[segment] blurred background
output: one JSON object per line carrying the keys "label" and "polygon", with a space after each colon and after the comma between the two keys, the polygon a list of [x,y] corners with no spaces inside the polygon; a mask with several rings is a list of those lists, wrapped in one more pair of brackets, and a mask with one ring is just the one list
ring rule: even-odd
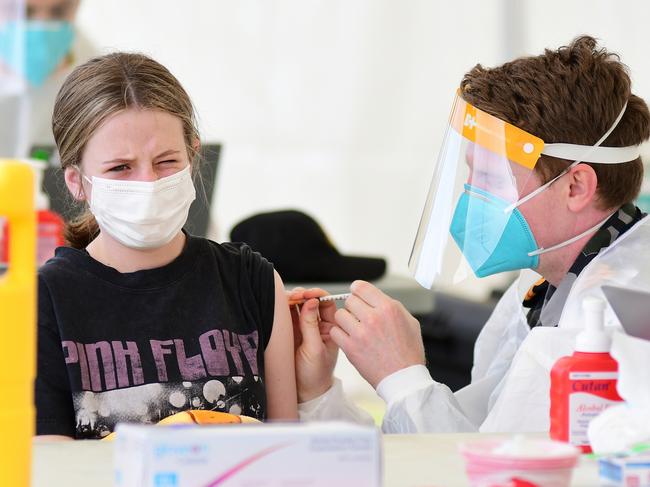
{"label": "blurred background", "polygon": [[[623,62],[630,66],[635,93],[650,100],[650,66],[647,48],[647,20],[650,16],[650,3],[643,0],[593,0],[586,2],[559,0],[485,0],[460,2],[421,0],[195,0],[182,2],[177,0],[81,0],[77,25],[100,53],[116,50],[140,51],[155,57],[173,72],[189,92],[197,108],[204,140],[223,144],[212,208],[211,237],[223,241],[234,224],[250,214],[275,208],[296,207],[316,217],[342,253],[385,255],[391,272],[406,273],[409,255],[455,89],[464,73],[478,63],[490,66],[521,56],[564,45],[583,32],[599,38],[604,46],[621,54]],[[494,283],[483,279],[463,292],[484,298]]]}
{"label": "blurred background", "polygon": [[[408,277],[407,263],[456,87],[465,72],[478,63],[491,67],[518,56],[540,53],[545,48],[555,49],[583,33],[595,36],[610,50],[617,52],[630,68],[634,93],[650,101],[650,64],[648,60],[647,29],[650,5],[646,0],[593,0],[586,2],[559,0],[467,0],[463,2],[420,0],[110,0],[81,0],[74,22],[84,46],[82,56],[121,50],[142,52],[156,58],[176,75],[189,93],[197,109],[204,144],[218,144],[220,149],[214,190],[211,199],[207,235],[217,241],[228,240],[232,226],[254,213],[287,208],[300,209],[313,216],[342,254],[384,256],[388,265],[387,275]],[[468,382],[474,337],[491,310],[492,299],[513,279],[509,274],[481,280],[452,291],[442,285],[437,296],[423,296],[432,306],[413,310],[421,318],[433,375],[456,388]],[[340,369],[352,389],[372,395],[344,364]],[[640,205],[648,204],[650,186],[646,184]],[[52,144],[46,136],[30,144]],[[67,0],[46,0],[53,5]]]}

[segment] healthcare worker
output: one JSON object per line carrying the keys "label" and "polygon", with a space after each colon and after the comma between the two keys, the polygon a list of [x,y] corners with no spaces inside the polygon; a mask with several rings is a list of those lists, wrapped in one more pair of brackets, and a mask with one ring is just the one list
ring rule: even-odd
{"label": "healthcare worker", "polygon": [[[483,277],[506,271],[523,270],[504,295],[476,341],[471,384],[453,394],[446,385],[434,381],[426,368],[419,323],[401,305],[367,282],[357,281],[351,285],[352,295],[340,311],[311,299],[302,308],[299,324],[303,337],[295,352],[301,416],[303,420],[342,418],[364,420],[363,414],[345,399],[339,382],[331,377],[338,346],[388,405],[382,429],[390,433],[469,431],[549,431],[549,373],[556,359],[571,352],[577,333],[583,325],[581,306],[586,295],[602,296],[601,286],[608,283],[650,291],[650,222],[634,204],[644,174],[638,146],[650,136],[650,114],[645,101],[631,93],[630,78],[619,58],[585,35],[567,46],[533,57],[520,58],[495,68],[475,67],[464,76],[454,100],[449,123],[409,264],[417,280],[426,287],[433,287],[443,272],[451,272],[456,283],[468,285],[471,276]],[[321,290],[295,291],[293,298],[318,296]],[[621,327],[609,309],[606,317],[608,325]]]}
{"label": "healthcare worker", "polygon": [[0,16],[0,78],[4,87],[0,89],[0,156],[26,157],[34,145],[54,145],[51,127],[51,116],[56,95],[64,80],[74,66],[94,56],[94,49],[85,37],[73,24],[79,5],[79,0],[0,0],[1,11]]}

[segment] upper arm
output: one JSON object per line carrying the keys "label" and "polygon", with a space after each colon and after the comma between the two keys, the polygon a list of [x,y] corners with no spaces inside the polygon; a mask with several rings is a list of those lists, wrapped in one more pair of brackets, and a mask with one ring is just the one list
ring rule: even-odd
{"label": "upper arm", "polygon": [[294,354],[293,331],[291,318],[283,283],[278,273],[274,271],[275,304],[272,330],[269,342],[264,353],[266,391],[268,416],[269,419],[297,419],[297,398],[295,377]]}

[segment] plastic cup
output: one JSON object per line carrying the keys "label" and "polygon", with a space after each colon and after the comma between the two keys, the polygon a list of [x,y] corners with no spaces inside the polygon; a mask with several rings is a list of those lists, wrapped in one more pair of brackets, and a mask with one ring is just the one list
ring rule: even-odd
{"label": "plastic cup", "polygon": [[507,440],[497,439],[478,440],[461,445],[461,451],[466,463],[466,472],[472,487],[568,487],[571,481],[572,473],[580,454],[578,449],[569,444],[543,439],[533,439],[516,438]]}

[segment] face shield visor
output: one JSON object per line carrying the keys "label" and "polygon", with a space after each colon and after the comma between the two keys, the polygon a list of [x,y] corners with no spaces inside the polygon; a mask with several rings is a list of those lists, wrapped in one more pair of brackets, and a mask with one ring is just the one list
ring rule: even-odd
{"label": "face shield visor", "polygon": [[[469,104],[458,93],[454,101],[448,125],[409,262],[409,268],[421,285],[429,289],[442,279],[443,272],[455,284],[474,276],[479,278],[507,271],[538,267],[541,254],[569,244],[596,230],[603,222],[592,228],[584,229],[577,217],[562,222],[563,229],[572,232],[573,238],[564,242],[540,242],[548,247],[542,247],[521,209],[539,203],[530,201],[580,162],[620,163],[636,159],[639,155],[638,146],[619,148],[599,147],[622,118],[625,106],[607,133],[593,146],[583,146],[571,144],[545,144],[543,140],[515,126],[497,118]],[[542,154],[574,161],[567,169],[546,184],[540,186],[540,178],[534,171]],[[546,218],[547,223],[552,224],[552,218]]]}
{"label": "face shield visor", "polygon": [[23,45],[20,41],[22,32],[17,31],[10,38],[5,35],[9,26],[24,25],[25,6],[23,0],[0,0],[0,114],[0,157],[8,157],[25,156],[28,150],[29,112],[30,108],[27,90],[28,86],[26,82],[6,61],[6,57],[11,56],[18,59],[23,57]]}

